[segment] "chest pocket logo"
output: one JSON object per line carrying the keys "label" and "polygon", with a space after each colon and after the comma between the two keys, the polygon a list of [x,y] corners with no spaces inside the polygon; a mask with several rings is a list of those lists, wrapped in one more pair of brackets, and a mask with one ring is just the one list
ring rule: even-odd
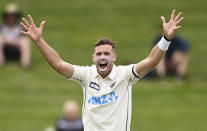
{"label": "chest pocket logo", "polygon": [[116,82],[113,82],[110,86],[110,88],[113,88],[115,86]]}
{"label": "chest pocket logo", "polygon": [[100,86],[96,83],[94,82],[90,82],[89,87],[94,89],[98,91],[100,90]]}

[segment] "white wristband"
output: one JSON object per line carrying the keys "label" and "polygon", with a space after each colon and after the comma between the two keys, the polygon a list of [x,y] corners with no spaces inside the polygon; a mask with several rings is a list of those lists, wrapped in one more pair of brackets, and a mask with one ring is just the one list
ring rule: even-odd
{"label": "white wristband", "polygon": [[158,46],[161,50],[166,51],[167,51],[169,46],[171,42],[172,41],[167,41],[164,37],[164,35],[158,43]]}

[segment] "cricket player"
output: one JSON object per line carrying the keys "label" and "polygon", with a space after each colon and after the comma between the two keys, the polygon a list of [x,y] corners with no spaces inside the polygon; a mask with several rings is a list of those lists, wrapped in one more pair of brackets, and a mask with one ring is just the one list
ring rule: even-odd
{"label": "cricket player", "polygon": [[36,44],[40,51],[52,68],[64,76],[68,79],[72,79],[80,83],[83,89],[84,96],[84,100],[82,110],[84,129],[86,131],[130,131],[130,126],[132,107],[132,86],[137,80],[141,78],[157,65],[165,54],[175,33],[175,31],[181,27],[179,25],[184,18],[180,16],[183,14],[180,11],[176,17],[173,9],[170,20],[167,23],[163,16],[160,17],[163,23],[163,29],[164,35],[155,47],[151,51],[148,57],[136,64],[129,65],[125,66],[116,66],[114,63],[116,59],[115,47],[115,43],[107,39],[101,39],[95,44],[94,48],[94,52],[92,58],[94,65],[90,66],[83,66],[73,65],[69,63],[62,60],[58,53],[46,43],[42,37],[43,26],[44,26],[46,22],[42,21],[39,27],[36,26],[31,16],[28,14],[29,21],[22,17],[24,23],[20,23],[26,31],[21,31],[21,33],[30,37]]}

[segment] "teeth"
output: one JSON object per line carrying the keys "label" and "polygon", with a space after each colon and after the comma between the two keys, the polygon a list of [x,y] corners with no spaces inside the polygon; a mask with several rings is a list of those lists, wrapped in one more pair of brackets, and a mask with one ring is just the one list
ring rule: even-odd
{"label": "teeth", "polygon": [[106,64],[106,62],[100,62],[100,64]]}

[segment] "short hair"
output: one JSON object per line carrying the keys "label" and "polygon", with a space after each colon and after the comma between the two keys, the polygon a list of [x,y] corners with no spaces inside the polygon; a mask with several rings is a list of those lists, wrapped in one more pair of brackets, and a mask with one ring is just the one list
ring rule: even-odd
{"label": "short hair", "polygon": [[112,41],[107,38],[101,38],[95,43],[94,48],[94,49],[99,46],[102,45],[108,45],[112,46],[113,51],[115,52],[115,50],[116,44]]}

